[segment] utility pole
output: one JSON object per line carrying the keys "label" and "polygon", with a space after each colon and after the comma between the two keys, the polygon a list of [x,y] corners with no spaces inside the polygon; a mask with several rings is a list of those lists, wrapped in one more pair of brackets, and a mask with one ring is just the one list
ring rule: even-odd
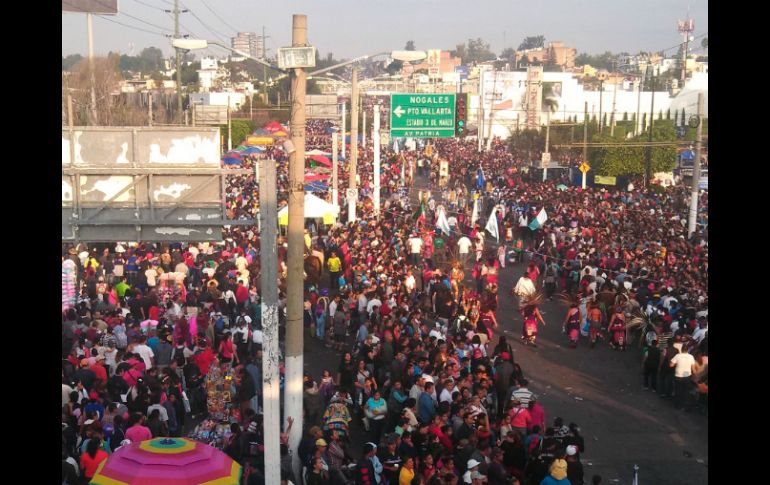
{"label": "utility pole", "polygon": [[610,135],[614,137],[614,133],[616,122],[616,104],[617,86],[617,82],[615,82],[614,85],[612,105],[611,122],[611,131]]}
{"label": "utility pole", "polygon": [[352,73],[351,113],[351,128],[350,126],[351,138],[349,164],[349,181],[347,198],[348,202],[348,223],[356,221],[357,190],[356,175],[357,170],[358,140],[358,77],[357,70],[354,66]]}
{"label": "utility pole", "polygon": [[695,159],[693,169],[691,193],[691,198],[688,222],[688,236],[691,236],[696,229],[697,218],[699,198],[699,183],[701,167],[701,156],[702,134],[704,103],[703,93],[698,93],[698,111],[697,115],[698,121],[695,154]]}
{"label": "utility pole", "polygon": [[341,120],[341,154],[344,159],[346,156],[346,114],[347,116],[346,109],[346,102],[343,98],[342,108],[341,109],[342,113]]}
{"label": "utility pole", "polygon": [[[301,464],[298,455],[298,447],[303,434],[303,369],[304,326],[303,322],[304,284],[304,187],[306,72],[301,68],[292,69],[291,82],[292,103],[291,110],[291,139],[294,151],[290,153],[289,172],[289,191],[287,273],[286,371],[285,384],[284,415],[293,418],[294,422],[289,435],[289,448],[293,456],[293,469],[296,477],[301,476]],[[307,47],[307,16],[303,14],[294,14],[292,24],[292,47]],[[268,466],[277,466],[277,462],[272,463]]]}
{"label": "utility pole", "polygon": [[367,113],[365,103],[361,103],[362,116],[363,120],[362,121],[362,147],[365,151],[366,146],[367,118]]}
{"label": "utility pole", "polygon": [[[266,67],[264,64],[262,71],[263,77],[263,85],[262,83],[263,100],[266,104],[268,103],[267,94],[267,80]],[[267,62],[266,53],[266,39],[267,37],[265,31],[265,26],[263,26],[262,31],[262,60]]]}
{"label": "utility pole", "polygon": [[[651,87],[652,93],[651,100],[650,119],[648,137],[648,142],[653,142],[654,110],[655,77],[655,71],[653,67],[651,78]],[[649,183],[652,176],[651,158],[652,154],[652,146],[648,145],[646,152],[645,177],[645,188]]]}
{"label": "utility pole", "polygon": [[230,101],[230,97],[228,94],[227,99],[227,111],[228,133],[228,150],[232,150],[232,130]]}
{"label": "utility pole", "polygon": [[550,141],[551,133],[551,110],[549,109],[545,114],[545,151],[544,155],[546,156],[547,163],[543,163],[543,183],[548,179],[548,166],[551,162],[551,152],[548,151],[548,142]]}
{"label": "utility pole", "polygon": [[152,127],[153,123],[153,99],[152,94],[150,91],[148,94],[148,126]]}
{"label": "utility pole", "polygon": [[634,130],[635,135],[640,135],[642,131],[641,118],[641,95],[643,87],[644,80],[646,77],[646,72],[647,68],[645,66],[645,70],[640,80],[638,86],[638,97],[637,112],[636,121],[635,125]]}
{"label": "utility pole", "polygon": [[374,179],[374,195],[373,199],[375,216],[379,217],[380,213],[380,187],[381,183],[380,166],[380,104],[375,104],[373,108],[373,132],[374,168],[373,166],[374,171],[373,175]]}
{"label": "utility pole", "polygon": [[603,80],[600,80],[600,85],[599,114],[599,120],[598,118],[599,126],[599,133],[603,133],[603,120],[602,116],[603,112],[602,113],[603,99]]}
{"label": "utility pole", "polygon": [[333,165],[332,182],[332,202],[335,207],[339,207],[338,186],[338,133],[334,132],[332,135],[332,161]]}
{"label": "utility pole", "polygon": [[583,161],[587,163],[587,151],[588,129],[588,103],[587,100],[584,104],[584,126],[583,149]]}
{"label": "utility pole", "polygon": [[[176,53],[176,73],[177,97],[178,113],[182,113],[183,105],[181,87],[181,52],[179,49],[175,49]],[[179,23],[179,14],[188,11],[179,9],[179,0],[174,0],[174,8],[173,12],[174,16],[174,38],[176,39],[180,38]]]}
{"label": "utility pole", "polygon": [[477,151],[481,152],[482,147],[482,143],[484,128],[484,77],[485,71],[482,71],[480,75],[479,88],[480,95],[479,98],[479,103],[477,135],[477,143],[478,141]]}
{"label": "utility pole", "polygon": [[90,108],[91,120],[91,126],[98,125],[98,113],[96,103],[95,80],[94,52],[93,49],[93,38],[92,15],[91,13],[87,13],[87,23],[88,45],[89,72],[90,76],[90,90],[91,104]]}
{"label": "utility pole", "polygon": [[[280,463],[280,418],[281,414],[280,403],[280,379],[279,366],[280,362],[277,278],[277,248],[276,240],[277,212],[276,193],[272,190],[259,190],[260,204],[259,215],[261,247],[260,254],[261,310],[263,333],[263,353],[262,366],[264,429],[264,456],[266,464]],[[269,159],[257,163],[255,167],[260,188],[276,187],[276,165],[274,160]],[[265,483],[272,484],[280,483],[280,466],[265,466]],[[264,163],[264,170],[259,170],[259,163]]]}

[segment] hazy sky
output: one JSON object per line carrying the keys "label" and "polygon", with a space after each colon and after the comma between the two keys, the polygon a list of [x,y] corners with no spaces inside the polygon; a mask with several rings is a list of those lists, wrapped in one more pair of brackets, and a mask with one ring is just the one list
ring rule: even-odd
{"label": "hazy sky", "polygon": [[[278,47],[291,45],[291,14],[299,13],[308,15],[308,38],[324,57],[330,51],[339,59],[403,48],[407,40],[414,40],[418,49],[454,49],[456,44],[481,36],[498,55],[504,47],[517,47],[524,37],[543,34],[547,42],[560,40],[584,53],[656,51],[676,46],[682,39],[676,30],[677,20],[685,18],[689,7],[690,16],[695,22],[695,37],[707,33],[708,0],[346,0],[286,0],[269,2],[261,0],[180,0],[180,4],[192,12],[180,15],[181,31],[193,38],[226,41],[238,31],[252,31],[260,34],[264,25],[268,36],[267,49],[272,52]],[[162,10],[173,8],[173,0],[119,0],[119,15],[94,18],[94,48],[97,56],[112,51],[137,55],[144,47],[155,46],[171,55],[170,40],[163,35],[173,33],[173,17]],[[86,14],[62,13],[62,55],[87,52]],[[212,54],[221,55],[227,51],[213,47]],[[693,47],[700,48],[700,37]]]}

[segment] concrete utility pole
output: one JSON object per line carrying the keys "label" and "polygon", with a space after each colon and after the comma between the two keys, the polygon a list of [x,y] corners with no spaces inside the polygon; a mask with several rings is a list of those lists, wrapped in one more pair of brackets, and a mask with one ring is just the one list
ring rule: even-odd
{"label": "concrete utility pole", "polygon": [[[303,323],[304,283],[304,184],[306,74],[303,68],[292,69],[291,83],[292,103],[291,112],[291,139],[295,150],[290,154],[289,175],[288,243],[287,262],[288,269],[287,284],[286,361],[284,416],[293,418],[294,422],[289,435],[289,448],[293,456],[293,468],[296,477],[301,476],[301,464],[298,455],[298,448],[303,432],[303,367],[304,327]],[[302,14],[294,14],[292,25],[292,47],[307,47],[307,16]],[[272,466],[278,466],[277,462],[265,462]]]}
{"label": "concrete utility pole", "polygon": [[587,151],[588,129],[588,103],[587,100],[584,104],[584,126],[583,149],[583,161],[587,163]]}
{"label": "concrete utility pole", "polygon": [[341,154],[344,159],[346,156],[346,101],[343,100],[342,107],[341,112],[342,110],[341,129]]}
{"label": "concrete utility pole", "polygon": [[92,15],[91,13],[87,13],[87,23],[88,45],[89,72],[90,74],[90,90],[91,104],[90,109],[91,121],[91,125],[98,125],[98,114],[96,102],[95,81],[94,51],[93,48],[93,38]]}
{"label": "concrete utility pole", "polygon": [[[263,82],[262,86],[263,100],[268,105],[267,92],[267,81],[266,66],[262,65],[263,69],[262,71],[263,75]],[[266,39],[267,37],[265,31],[265,26],[263,26],[262,31],[262,60],[267,62],[266,53]]]}
{"label": "concrete utility pole", "polygon": [[153,101],[152,92],[148,93],[148,126],[152,127],[153,123]]}
{"label": "concrete utility pole", "polygon": [[603,133],[603,116],[602,118],[603,113],[602,109],[603,105],[603,80],[600,80],[599,99],[599,117],[598,121],[599,127],[599,133]]}
{"label": "concrete utility pole", "polygon": [[352,76],[351,113],[351,128],[350,126],[351,138],[349,164],[349,181],[347,198],[348,202],[348,223],[356,221],[357,190],[356,175],[357,170],[358,140],[358,78],[357,69],[353,67]]}
{"label": "concrete utility pole", "polygon": [[228,133],[228,150],[232,150],[232,131],[231,114],[230,101],[230,97],[228,94],[227,99],[227,111]]}
{"label": "concrete utility pole", "polygon": [[380,104],[375,104],[373,108],[373,139],[374,161],[374,194],[373,198],[374,204],[374,210],[375,216],[379,217],[380,213],[380,187],[381,183],[380,168]]}
{"label": "concrete utility pole", "polygon": [[[260,203],[259,218],[261,247],[260,254],[261,310],[263,333],[263,350],[262,371],[264,427],[265,444],[264,453],[265,463],[271,464],[280,462],[280,414],[280,379],[279,366],[280,362],[277,275],[277,245],[276,241],[277,211],[276,191],[266,189],[276,187],[276,165],[274,160],[269,159],[256,163],[255,168],[260,188],[259,193]],[[265,466],[265,484],[280,484],[280,466]],[[264,163],[263,170],[259,170],[259,163]]]}
{"label": "concrete utility pole", "polygon": [[[181,53],[179,49],[176,49],[176,76],[178,113],[182,113],[183,105],[181,87]],[[180,38],[179,23],[179,14],[182,12],[179,8],[179,0],[174,0],[174,11],[173,9],[175,28],[174,38],[176,39]]]}
{"label": "concrete utility pole", "polygon": [[614,136],[614,132],[616,123],[616,103],[617,87],[617,83],[614,83],[613,98],[612,102],[611,125],[611,136]]}
{"label": "concrete utility pole", "polygon": [[332,161],[333,165],[332,182],[332,202],[335,207],[339,207],[338,186],[338,133],[334,132],[332,135]]}
{"label": "concrete utility pole", "polygon": [[361,131],[362,137],[362,147],[365,151],[366,147],[366,143],[367,123],[367,113],[365,103],[361,103],[362,115],[362,133]]}
{"label": "concrete utility pole", "polygon": [[642,76],[639,82],[638,87],[638,100],[637,109],[636,122],[634,128],[634,132],[635,136],[640,135],[642,131],[641,110],[641,92],[642,94],[644,80],[646,76],[646,67],[645,72]]}
{"label": "concrete utility pole", "polygon": [[551,137],[551,110],[549,109],[545,114],[545,151],[548,155],[548,163],[543,163],[543,183],[548,179],[548,167],[551,163],[551,152],[548,151],[548,143]]}
{"label": "concrete utility pole", "polygon": [[704,99],[703,94],[699,92],[698,97],[698,114],[697,112],[698,121],[695,154],[695,159],[693,169],[691,195],[691,199],[688,222],[688,236],[691,236],[696,229],[697,218],[699,198],[699,183],[701,167],[701,154]]}

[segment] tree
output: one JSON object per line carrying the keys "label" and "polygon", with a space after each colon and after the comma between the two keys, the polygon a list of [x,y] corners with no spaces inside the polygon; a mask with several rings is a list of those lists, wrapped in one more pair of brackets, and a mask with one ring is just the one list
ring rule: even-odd
{"label": "tree", "polygon": [[681,126],[685,126],[687,122],[686,113],[684,106],[681,111]]}
{"label": "tree", "polygon": [[516,60],[516,50],[512,48],[508,47],[510,48],[505,48],[502,52],[500,56],[500,58],[515,66]]}
{"label": "tree", "polygon": [[548,110],[552,113],[556,112],[559,106],[558,99],[556,98],[553,90],[554,84],[553,82],[544,82],[543,84],[541,100],[542,108],[543,112]]}
{"label": "tree", "polygon": [[[118,70],[118,60],[116,56],[106,58],[102,57],[94,57],[93,84],[95,93],[98,124],[106,126],[114,125],[116,120],[120,120],[121,111],[115,110],[114,98],[112,93],[118,90],[119,84],[122,79]],[[62,103],[66,111],[67,94],[71,94],[73,103],[74,125],[94,125],[90,115],[91,99],[91,74],[88,60],[84,59],[74,65],[69,76],[62,76]]]}
{"label": "tree", "polygon": [[66,57],[62,57],[62,71],[70,71],[72,67],[83,59],[83,56],[79,54],[71,54]]}
{"label": "tree", "polygon": [[643,113],[642,118],[642,129],[646,129],[645,128],[647,125],[647,113]]}
{"label": "tree", "polygon": [[613,70],[617,56],[609,51],[603,53],[598,55],[591,55],[584,53],[577,55],[575,59],[575,66],[581,66],[587,64],[599,69]]}
{"label": "tree", "polygon": [[671,110],[669,107],[666,113],[666,120],[670,120],[671,118]]}
{"label": "tree", "polygon": [[701,47],[705,49],[706,53],[706,57],[708,57],[708,37],[704,37],[701,42]]}
{"label": "tree", "polygon": [[679,113],[680,112],[676,111],[674,113],[674,126],[679,126]]}
{"label": "tree", "polygon": [[200,68],[200,62],[194,62],[188,65],[182,63],[181,70],[181,82],[183,86],[185,86],[198,83],[199,80],[198,71]]}
{"label": "tree", "polygon": [[466,48],[466,47],[465,43],[456,45],[456,50],[452,51],[452,55],[456,57],[458,57],[462,60],[464,64],[468,64],[468,52]]}
{"label": "tree", "polygon": [[470,59],[474,62],[482,62],[495,59],[496,55],[491,50],[489,44],[484,42],[480,37],[474,40],[469,38],[468,45],[468,54]]}
{"label": "tree", "polygon": [[[611,144],[611,146],[598,147],[589,149],[589,159],[596,172],[603,175],[615,176],[628,175],[640,175],[645,173],[646,155],[647,148],[640,146],[629,146],[632,144],[647,141],[648,135],[644,133],[632,140],[626,141],[617,132],[614,138],[606,133],[594,137],[593,141],[601,143]],[[668,172],[674,168],[676,161],[676,149],[673,144],[669,146],[655,147],[651,148],[651,164],[652,172]],[[653,141],[660,142],[673,142],[676,138],[675,130],[669,126],[654,126],[653,131]]]}
{"label": "tree", "polygon": [[414,51],[416,50],[415,46],[415,42],[413,40],[409,40],[406,42],[405,49],[405,50],[410,51]]}
{"label": "tree", "polygon": [[147,47],[141,51],[139,55],[139,59],[144,62],[144,66],[147,71],[162,70],[164,67],[164,60],[162,51],[158,48],[154,47]]}
{"label": "tree", "polygon": [[628,112],[624,112],[623,114],[622,121],[626,122],[627,120],[628,122]]}
{"label": "tree", "polygon": [[517,50],[524,50],[544,47],[545,41],[545,37],[542,35],[535,36],[529,36],[524,39],[519,46]]}

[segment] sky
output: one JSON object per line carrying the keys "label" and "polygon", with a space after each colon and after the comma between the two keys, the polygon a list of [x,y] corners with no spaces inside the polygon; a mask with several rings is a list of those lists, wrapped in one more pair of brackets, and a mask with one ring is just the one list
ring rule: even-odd
{"label": "sky", "polygon": [[[526,36],[545,35],[546,42],[560,41],[582,53],[658,51],[669,48],[673,52],[682,39],[676,29],[677,21],[687,18],[688,10],[695,23],[694,37],[707,34],[708,16],[708,0],[350,0],[180,0],[180,6],[190,11],[180,15],[181,32],[195,38],[228,42],[239,31],[261,33],[266,28],[268,56],[277,48],[291,45],[292,14],[306,14],[308,19],[308,38],[324,58],[331,51],[337,59],[402,49],[408,40],[414,40],[416,48],[452,50],[459,43],[481,37],[497,55],[506,47],[516,48]],[[93,17],[94,52],[98,56],[112,51],[134,56],[149,46],[159,47],[168,56],[172,55],[171,41],[164,35],[173,33],[173,16],[163,11],[173,9],[173,0],[118,0],[119,15]],[[85,14],[62,12],[62,56],[87,53],[87,26]],[[197,54],[225,55],[226,51],[213,47]],[[691,48],[700,49],[700,36]]]}

